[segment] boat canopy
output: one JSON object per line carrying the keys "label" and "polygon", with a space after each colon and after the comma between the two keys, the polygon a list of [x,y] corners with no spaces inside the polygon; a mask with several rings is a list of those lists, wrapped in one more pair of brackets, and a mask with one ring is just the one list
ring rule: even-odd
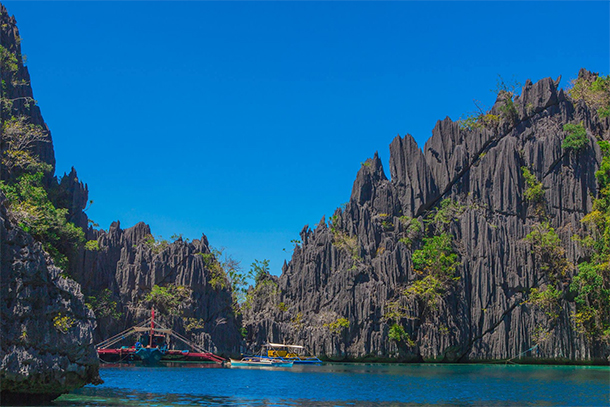
{"label": "boat canopy", "polygon": [[289,348],[304,349],[304,347],[302,346],[296,345],[278,344],[272,343],[268,343],[263,345],[265,347],[284,347]]}
{"label": "boat canopy", "polygon": [[[143,327],[133,327],[132,329],[137,332],[150,332],[151,330],[151,328]],[[165,333],[172,333],[172,330],[170,329],[158,328],[154,328],[152,329],[156,332]]]}

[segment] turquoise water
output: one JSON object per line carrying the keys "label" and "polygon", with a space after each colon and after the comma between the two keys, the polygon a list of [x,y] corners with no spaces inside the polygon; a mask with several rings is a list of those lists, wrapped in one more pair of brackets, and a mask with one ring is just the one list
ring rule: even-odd
{"label": "turquoise water", "polygon": [[610,406],[610,367],[496,365],[444,365],[334,364],[320,366],[294,366],[290,368],[231,368],[203,366],[165,367],[104,367],[100,372],[105,384],[98,386],[88,386],[56,400],[54,406],[142,406],[403,406],[451,405],[458,406]]}

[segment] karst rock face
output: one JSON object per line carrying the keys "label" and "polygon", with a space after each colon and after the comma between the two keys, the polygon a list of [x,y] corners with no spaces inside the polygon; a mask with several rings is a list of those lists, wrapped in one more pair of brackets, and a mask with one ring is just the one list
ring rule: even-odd
{"label": "karst rock face", "polygon": [[0,378],[3,403],[45,403],[62,394],[89,383],[100,383],[98,374],[99,362],[95,351],[91,345],[96,322],[94,314],[86,307],[80,287],[74,280],[64,277],[61,270],[54,265],[49,255],[43,250],[42,245],[13,223],[7,215],[4,196],[0,192],[0,233],[1,265],[0,286],[0,322],[1,341],[0,354]]}
{"label": "karst rock face", "polygon": [[[521,360],[604,363],[609,355],[608,347],[577,334],[571,316],[576,308],[572,298],[562,298],[559,316],[553,319],[528,301],[529,289],[546,285],[546,277],[535,260],[531,245],[524,238],[540,220],[540,209],[523,197],[526,185],[521,167],[527,167],[544,186],[543,212],[559,236],[568,261],[577,265],[584,255],[580,245],[570,238],[582,228],[581,220],[591,209],[597,186],[595,177],[602,155],[595,139],[609,139],[609,118],[602,119],[581,101],[575,101],[558,86],[559,80],[547,78],[534,83],[528,80],[507,116],[506,99],[499,97],[490,113],[497,118],[494,126],[478,126],[468,129],[448,118],[437,123],[422,152],[410,135],[395,138],[390,145],[390,181],[377,155],[363,163],[354,183],[350,200],[328,222],[323,218],[313,230],[306,226],[301,233],[301,240],[272,290],[253,290],[244,318],[250,347],[255,348],[265,341],[303,344],[317,355],[342,360],[447,361],[474,361],[507,360],[519,356]],[[455,282],[434,310],[403,294],[417,278],[412,262],[412,252],[422,247],[421,237],[406,242],[410,217],[422,221],[448,199],[460,206],[455,218],[447,226],[459,259]],[[582,123],[588,134],[589,144],[581,151],[562,149],[566,123]],[[398,304],[405,314],[400,320],[410,340],[391,340],[388,313]],[[569,281],[577,270],[573,266],[563,280]],[[595,75],[581,69],[580,76]]]}
{"label": "karst rock face", "polygon": [[[61,394],[89,383],[99,383],[97,355],[91,345],[96,324],[94,315],[86,306],[79,285],[70,278],[66,278],[44,250],[42,245],[21,229],[7,211],[7,201],[4,194],[0,193],[0,364],[1,401],[5,404],[20,403],[45,403]],[[28,123],[40,126],[43,137],[31,147],[31,154],[54,169],[55,161],[51,136],[34,101],[28,71],[21,58],[20,39],[14,18],[9,16],[4,6],[0,4],[0,43],[4,51],[17,56],[11,73],[7,67],[4,53],[1,75],[8,101],[3,99],[1,113],[2,125],[12,117],[27,117]],[[44,180],[48,186],[54,180],[50,174]],[[1,178],[5,179],[6,171],[3,163]],[[4,130],[2,136],[3,150],[5,141]]]}
{"label": "karst rock face", "polygon": [[[114,222],[106,232],[89,228],[88,239],[97,241],[100,249],[92,251],[81,250],[71,273],[89,295],[99,297],[104,290],[110,290],[112,299],[117,302],[117,311],[122,314],[119,318],[101,317],[98,322],[100,326],[95,335],[98,342],[151,317],[150,303],[146,301],[146,296],[154,286],[166,287],[170,285],[187,287],[190,291],[189,298],[180,308],[180,315],[174,316],[163,313],[164,309],[157,309],[157,321],[190,338],[207,350],[228,356],[239,354],[243,342],[239,329],[239,321],[233,308],[232,294],[228,282],[216,285],[213,281],[213,273],[208,263],[212,250],[205,235],[200,239],[189,242],[180,238],[164,246],[151,245],[151,231],[148,225],[142,222],[123,230],[118,222]],[[198,320],[200,326],[196,330],[186,330],[190,318]]]}
{"label": "karst rock face", "polygon": [[[189,242],[181,238],[160,246],[151,243],[151,230],[144,222],[123,230],[117,221],[106,232],[93,227],[85,212],[89,199],[88,186],[80,180],[75,169],[61,177],[55,177],[55,159],[51,134],[34,99],[29,73],[22,60],[19,34],[14,17],[9,16],[5,7],[0,3],[0,38],[3,49],[2,76],[4,89],[1,113],[3,125],[14,118],[23,118],[27,124],[39,126],[43,136],[29,148],[29,153],[50,168],[43,177],[43,184],[56,207],[68,209],[68,220],[85,231],[86,240],[97,242],[95,249],[87,250],[83,247],[69,254],[70,264],[67,270],[58,269],[40,243],[21,228],[8,209],[9,203],[5,195],[0,194],[1,276],[1,333],[0,378],[3,403],[45,403],[61,394],[90,383],[99,383],[99,364],[94,345],[148,318],[151,312],[151,302],[145,298],[155,286],[185,286],[189,291],[175,315],[165,315],[157,310],[157,321],[188,337],[198,345],[208,350],[226,355],[238,355],[243,341],[239,328],[239,319],[234,310],[230,286],[224,277],[212,284],[214,277],[210,261],[213,257],[206,237]],[[92,309],[93,297],[99,300],[105,295],[110,303],[116,302],[116,315],[96,316]],[[11,176],[3,164],[1,178],[7,181]],[[2,139],[3,152],[7,138],[3,128]]]}

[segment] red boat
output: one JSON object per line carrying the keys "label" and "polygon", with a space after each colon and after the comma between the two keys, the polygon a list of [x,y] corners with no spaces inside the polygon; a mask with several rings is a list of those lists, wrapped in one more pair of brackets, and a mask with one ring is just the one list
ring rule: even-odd
{"label": "red boat", "polygon": [[[151,310],[151,318],[116,335],[96,345],[97,354],[102,363],[112,363],[140,361],[145,364],[149,365],[161,362],[199,362],[224,363],[226,359],[205,350],[174,331],[159,325],[155,326],[154,315],[154,310]],[[134,334],[137,338],[136,342],[130,346],[114,347]],[[170,349],[172,339],[187,345],[191,349]]]}

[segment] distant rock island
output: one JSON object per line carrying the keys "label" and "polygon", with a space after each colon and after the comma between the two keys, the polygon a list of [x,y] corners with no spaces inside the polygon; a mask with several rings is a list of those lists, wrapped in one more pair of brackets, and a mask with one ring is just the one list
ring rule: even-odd
{"label": "distant rock island", "polygon": [[100,381],[94,344],[147,318],[152,307],[159,311],[161,321],[211,351],[230,356],[272,341],[299,344],[326,360],[361,361],[514,362],[607,364],[610,353],[610,228],[610,79],[582,69],[570,90],[559,89],[559,80],[547,78],[517,89],[501,83],[493,108],[454,122],[448,118],[438,122],[422,151],[410,135],[396,137],[390,145],[390,180],[376,154],[364,162],[355,179],[350,200],[312,229],[305,225],[291,259],[278,277],[270,275],[264,263],[259,263],[254,285],[246,292],[238,292],[237,283],[244,285],[244,274],[235,274],[234,263],[212,248],[205,235],[193,242],[176,235],[171,241],[156,238],[144,222],[123,230],[118,221],[102,231],[87,216],[88,186],[79,179],[76,170],[57,178],[51,134],[34,99],[28,71],[23,63],[16,20],[0,5],[2,68],[2,164],[0,189],[1,283],[1,330],[0,377],[3,401],[47,402],[72,389]]}

